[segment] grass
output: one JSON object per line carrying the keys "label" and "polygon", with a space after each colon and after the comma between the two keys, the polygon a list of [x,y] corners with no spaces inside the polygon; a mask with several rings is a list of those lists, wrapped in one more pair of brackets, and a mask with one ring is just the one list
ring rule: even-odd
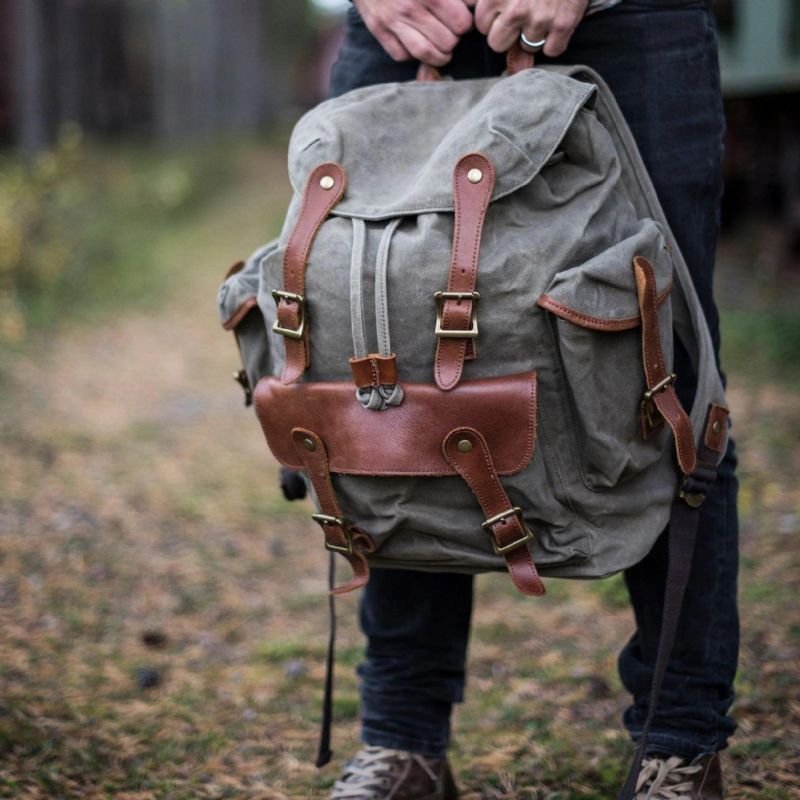
{"label": "grass", "polygon": [[[266,800],[325,797],[341,760],[357,746],[357,681],[354,671],[363,651],[352,596],[340,601],[335,742],[338,763],[319,772],[313,767],[326,643],[326,558],[306,503],[286,505],[278,496],[276,466],[266,455],[259,430],[228,376],[237,359],[232,338],[218,328],[212,300],[223,269],[275,233],[288,192],[282,153],[251,145],[225,154],[219,190],[157,224],[148,240],[150,299],[72,314],[62,327],[32,334],[26,345],[7,357],[0,415],[0,798],[248,798]],[[609,798],[618,784],[631,749],[618,720],[627,700],[615,671],[616,652],[633,627],[621,578],[589,583],[551,581],[548,597],[534,603],[516,595],[503,574],[478,579],[468,700],[455,711],[453,761],[467,800]],[[735,800],[798,796],[800,619],[794,607],[800,573],[795,540],[800,528],[800,455],[792,444],[800,422],[800,404],[779,350],[756,382],[752,330],[774,333],[757,310],[741,308],[725,322],[730,343],[726,352],[741,463],[743,649],[736,712],[741,727],[725,760]],[[162,156],[130,151],[124,170],[157,168]],[[106,153],[108,170],[122,169]]]}

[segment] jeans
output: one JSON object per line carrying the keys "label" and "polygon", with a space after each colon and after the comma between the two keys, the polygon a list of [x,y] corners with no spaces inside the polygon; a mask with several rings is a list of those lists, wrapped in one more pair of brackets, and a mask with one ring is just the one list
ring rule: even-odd
{"label": "jeans", "polygon": [[[721,181],[722,140],[724,129],[714,22],[703,0],[625,0],[617,6],[583,19],[564,55],[556,59],[537,58],[542,62],[583,63],[593,68],[608,82],[634,135],[678,244],[688,264],[718,352],[719,326],[712,288]],[[472,598],[472,576],[375,569],[360,603],[360,623],[368,641],[365,661],[360,665],[362,736],[364,742],[439,757],[449,745],[451,705],[463,699]],[[738,534],[734,446],[731,442],[715,483],[702,510],[693,565],[677,635],[650,738],[649,750],[690,757],[723,749],[736,726],[730,715],[739,641],[736,583],[738,566]],[[646,558],[624,573],[635,615],[636,631],[619,656],[620,678],[634,700],[624,715],[624,724],[635,741],[644,724],[660,626],[666,566],[666,538],[663,534]],[[351,8],[344,45],[331,77],[333,96],[366,84],[414,79],[417,63],[391,61]],[[443,73],[459,78],[499,75],[505,67],[504,56],[493,53],[475,30],[463,37]],[[694,387],[685,352],[676,350],[679,395],[689,405]]]}

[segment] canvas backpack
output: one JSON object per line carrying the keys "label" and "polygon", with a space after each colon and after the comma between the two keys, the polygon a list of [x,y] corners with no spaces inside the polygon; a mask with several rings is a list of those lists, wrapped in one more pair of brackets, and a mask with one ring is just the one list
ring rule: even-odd
{"label": "canvas backpack", "polygon": [[[362,88],[321,104],[298,121],[289,146],[289,176],[295,192],[280,236],[235,266],[218,293],[223,327],[235,331],[245,367],[237,376],[251,398],[273,456],[286,467],[304,472],[312,489],[326,548],[349,560],[354,576],[332,592],[352,591],[368,581],[369,566],[474,572],[507,569],[519,591],[543,594],[542,576],[597,578],[614,574],[641,560],[670,523],[670,578],[650,712],[651,719],[670,649],[691,558],[698,512],[726,446],[728,414],[709,332],[688,272],[628,128],[609,90],[594,71],[578,66],[520,69],[502,78],[384,84]],[[672,366],[675,337],[688,352],[694,376],[675,376]],[[697,383],[692,407],[684,410],[674,389],[679,378]],[[622,797],[631,797],[647,736],[643,735]]]}

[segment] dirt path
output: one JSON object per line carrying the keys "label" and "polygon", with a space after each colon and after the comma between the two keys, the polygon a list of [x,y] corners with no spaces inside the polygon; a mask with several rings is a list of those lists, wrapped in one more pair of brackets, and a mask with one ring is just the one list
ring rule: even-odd
{"label": "dirt path", "polygon": [[[121,311],[94,328],[71,328],[40,350],[19,360],[0,403],[0,796],[26,798],[323,798],[337,771],[332,766],[319,774],[310,764],[315,743],[324,638],[325,559],[305,505],[286,505],[275,490],[275,470],[254,420],[228,376],[237,363],[233,343],[216,325],[215,289],[224,268],[265,239],[286,195],[283,161],[263,154],[250,157],[245,178],[159,244],[159,255],[183,284],[164,306],[149,313]],[[632,626],[619,581],[579,586],[551,581],[549,597],[534,604],[515,595],[503,575],[480,578],[472,649],[469,702],[457,712],[454,758],[468,798],[608,798],[629,748],[617,721],[626,701],[615,673],[615,655]],[[764,386],[732,393],[746,467],[743,471],[745,645],[738,712],[742,730],[728,762],[740,785],[731,798],[798,798],[800,620],[793,608],[800,581],[794,536],[800,528],[797,451],[784,445],[800,423],[796,399]],[[356,746],[357,693],[353,670],[361,649],[350,598],[342,602],[336,741],[339,757]]]}

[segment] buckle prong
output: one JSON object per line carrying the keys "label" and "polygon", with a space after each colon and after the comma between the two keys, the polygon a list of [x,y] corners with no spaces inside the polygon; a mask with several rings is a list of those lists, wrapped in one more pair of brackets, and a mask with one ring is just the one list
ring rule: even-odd
{"label": "buckle prong", "polygon": [[[324,536],[326,549],[330,551],[348,554],[353,554],[353,543],[351,534],[343,517],[337,517],[318,513],[312,514],[312,519],[319,524],[322,529]],[[347,543],[345,546],[335,544],[329,538],[326,526],[335,526],[339,528]]]}
{"label": "buckle prong", "polygon": [[[524,544],[528,541],[534,539],[534,534],[527,525],[524,519],[521,507],[517,506],[508,509],[487,519],[482,523],[482,527],[490,534],[493,549],[496,554],[502,554],[514,549]],[[514,541],[504,545],[499,545],[494,535],[493,526],[511,516],[515,516],[523,530],[523,536]]]}

